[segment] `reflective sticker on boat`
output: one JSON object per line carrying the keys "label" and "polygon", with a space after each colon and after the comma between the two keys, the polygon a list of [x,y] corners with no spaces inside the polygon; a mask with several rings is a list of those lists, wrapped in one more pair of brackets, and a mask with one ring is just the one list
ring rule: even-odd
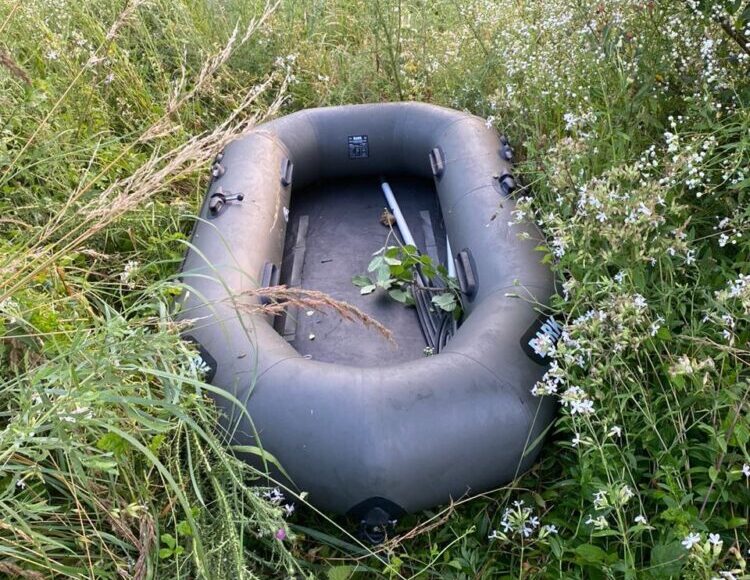
{"label": "reflective sticker on boat", "polygon": [[368,158],[369,154],[368,135],[355,135],[348,137],[348,143],[349,159],[355,159]]}

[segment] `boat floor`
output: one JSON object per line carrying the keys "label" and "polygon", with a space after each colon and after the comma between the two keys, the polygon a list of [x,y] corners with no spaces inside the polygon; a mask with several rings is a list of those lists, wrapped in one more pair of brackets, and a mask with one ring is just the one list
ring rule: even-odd
{"label": "boat floor", "polygon": [[[414,307],[406,307],[392,299],[381,288],[364,297],[351,280],[354,275],[365,274],[372,255],[385,245],[390,230],[380,222],[386,203],[378,178],[368,177],[318,183],[298,192],[293,192],[281,272],[281,283],[309,290],[321,291],[335,299],[352,304],[381,323],[394,334],[395,345],[389,342],[375,329],[367,328],[360,323],[346,321],[330,309],[320,310],[293,308],[276,322],[276,328],[300,353],[316,360],[358,366],[376,366],[413,360],[424,356],[425,342]],[[445,232],[433,184],[428,180],[405,177],[388,177],[389,182],[414,238],[420,250],[445,263]],[[396,241],[391,239],[388,245],[395,245]]]}

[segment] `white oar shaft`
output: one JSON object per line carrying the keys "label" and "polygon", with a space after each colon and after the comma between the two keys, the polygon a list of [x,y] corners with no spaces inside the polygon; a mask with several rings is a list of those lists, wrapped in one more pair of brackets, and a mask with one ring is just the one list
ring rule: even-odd
{"label": "white oar shaft", "polygon": [[381,184],[382,189],[390,209],[394,216],[397,226],[402,238],[404,245],[411,245],[416,247],[416,243],[409,229],[405,219],[396,200],[392,190],[386,181],[382,181]]}

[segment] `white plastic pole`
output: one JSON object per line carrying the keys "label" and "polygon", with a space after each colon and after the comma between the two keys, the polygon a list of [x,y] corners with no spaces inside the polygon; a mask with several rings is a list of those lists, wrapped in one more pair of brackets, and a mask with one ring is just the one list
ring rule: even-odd
{"label": "white plastic pole", "polygon": [[455,269],[455,264],[451,247],[449,239],[446,234],[446,242],[447,264],[447,271],[449,277],[455,278],[456,274]]}
{"label": "white plastic pole", "polygon": [[416,243],[401,212],[400,208],[388,183],[384,179],[381,183],[382,190],[389,206],[395,218],[395,220],[402,238],[405,245],[411,245],[416,247]]}

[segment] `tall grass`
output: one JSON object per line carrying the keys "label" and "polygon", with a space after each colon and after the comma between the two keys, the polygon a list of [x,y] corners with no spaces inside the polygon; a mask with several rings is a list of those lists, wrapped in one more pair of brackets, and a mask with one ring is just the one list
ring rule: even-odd
{"label": "tall grass", "polygon": [[0,8],[3,36],[3,129],[0,174],[3,241],[0,262],[0,353],[2,364],[0,437],[0,573],[20,577],[254,577],[290,573],[300,567],[276,535],[286,527],[282,507],[269,502],[250,486],[260,476],[225,449],[195,355],[182,340],[171,317],[177,284],[156,281],[175,269],[183,238],[180,214],[187,212],[204,187],[198,177],[218,150],[268,115],[273,115],[283,101],[287,80],[283,72],[260,70],[230,73],[225,65],[240,48],[252,45],[276,6],[257,4],[250,19],[215,23],[211,7],[198,3],[132,1],[125,3],[11,2]]}
{"label": "tall grass", "polygon": [[[748,577],[750,470],[748,387],[750,289],[747,194],[750,180],[750,10],[745,2],[607,0],[596,4],[561,0],[497,3],[486,0],[391,0],[247,2],[138,2],[38,0],[0,5],[0,230],[0,377],[0,574],[33,577],[275,577],[282,576],[466,578],[537,577]],[[552,309],[565,325],[564,339],[552,350],[557,362],[534,392],[561,400],[560,416],[537,466],[501,490],[404,519],[395,537],[371,551],[346,536],[350,524],[305,511],[289,521],[275,492],[252,491],[259,476],[224,451],[199,367],[172,321],[173,282],[193,213],[204,191],[207,162],[224,143],[267,116],[304,107],[399,99],[425,100],[480,114],[512,139],[522,185],[514,221],[535,220],[546,238],[539,252],[560,279]]]}

